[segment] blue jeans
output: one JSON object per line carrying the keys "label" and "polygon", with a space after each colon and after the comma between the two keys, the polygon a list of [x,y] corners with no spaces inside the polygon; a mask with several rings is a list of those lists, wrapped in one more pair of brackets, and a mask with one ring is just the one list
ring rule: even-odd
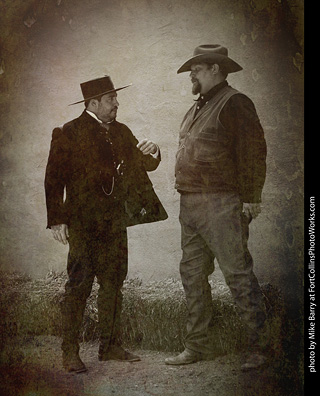
{"label": "blue jeans", "polygon": [[210,332],[210,326],[214,322],[211,288],[208,282],[208,277],[214,270],[214,259],[216,258],[234,299],[243,322],[247,329],[250,344],[256,343],[266,318],[263,297],[256,277],[253,271],[253,261],[247,245],[250,220],[242,212],[242,205],[237,194],[231,193],[186,193],[181,195],[180,205],[181,241],[183,253],[180,265],[180,272],[189,311],[187,322],[186,348],[199,353],[208,354],[213,351],[213,341]]}

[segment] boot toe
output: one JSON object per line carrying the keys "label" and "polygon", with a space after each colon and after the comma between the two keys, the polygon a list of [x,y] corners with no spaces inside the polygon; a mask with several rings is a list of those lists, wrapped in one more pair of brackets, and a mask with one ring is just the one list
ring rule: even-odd
{"label": "boot toe", "polygon": [[182,365],[191,364],[196,362],[200,360],[202,360],[200,356],[200,355],[191,352],[187,350],[186,350],[177,356],[165,359],[165,364],[170,365]]}
{"label": "boot toe", "polygon": [[267,358],[263,355],[256,353],[254,353],[249,356],[245,362],[241,367],[242,371],[247,371],[257,369],[262,367],[266,364],[267,360]]}
{"label": "boot toe", "polygon": [[107,351],[103,353],[99,353],[99,360],[102,361],[112,360],[121,361],[132,362],[136,362],[141,360],[139,356],[133,354],[123,349],[122,347],[118,346],[111,346]]}
{"label": "boot toe", "polygon": [[64,369],[68,372],[72,372],[81,373],[88,371],[86,367],[80,358],[79,355],[68,355],[64,354],[63,357],[63,365]]}

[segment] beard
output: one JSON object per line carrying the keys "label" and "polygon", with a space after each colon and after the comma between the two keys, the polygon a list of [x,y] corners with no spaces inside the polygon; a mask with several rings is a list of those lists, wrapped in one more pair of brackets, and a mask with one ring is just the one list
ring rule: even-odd
{"label": "beard", "polygon": [[195,95],[200,93],[201,91],[201,85],[198,80],[194,79],[192,81],[193,84],[192,89],[192,93]]}
{"label": "beard", "polygon": [[108,120],[106,122],[110,123],[114,121],[116,119],[117,115],[117,108],[113,109],[113,110],[109,112],[107,119],[108,117]]}

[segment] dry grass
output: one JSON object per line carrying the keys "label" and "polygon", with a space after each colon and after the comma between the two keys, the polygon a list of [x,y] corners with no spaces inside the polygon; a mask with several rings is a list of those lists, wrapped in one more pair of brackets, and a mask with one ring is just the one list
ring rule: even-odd
{"label": "dry grass", "polygon": [[[183,289],[180,281],[172,279],[144,284],[138,279],[125,281],[123,291],[124,297],[122,319],[122,340],[125,345],[150,350],[177,351],[182,350],[187,311]],[[23,275],[15,273],[0,273],[0,312],[2,319],[0,326],[2,346],[9,339],[17,336],[40,335],[61,335],[61,320],[59,302],[63,292],[67,274],[61,273],[49,272],[45,279],[35,280]],[[217,353],[228,353],[237,351],[245,346],[244,331],[228,288],[222,283],[211,285],[216,320],[213,329],[215,336]],[[96,302],[98,286],[95,282],[92,292],[88,300],[81,332],[81,337],[83,341],[98,339],[97,323],[98,319]],[[272,341],[275,346],[279,343],[282,317],[282,305],[279,293],[269,285],[263,285],[262,289],[268,302],[273,306],[273,313],[269,319],[272,330]]]}

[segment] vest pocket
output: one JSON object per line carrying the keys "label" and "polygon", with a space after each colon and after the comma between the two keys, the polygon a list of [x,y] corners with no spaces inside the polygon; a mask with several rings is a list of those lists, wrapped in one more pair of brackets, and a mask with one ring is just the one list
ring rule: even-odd
{"label": "vest pocket", "polygon": [[195,161],[201,162],[212,163],[221,160],[225,155],[225,148],[223,147],[223,143],[221,138],[218,133],[212,133],[200,132],[198,136],[194,141],[194,154],[193,156]]}

